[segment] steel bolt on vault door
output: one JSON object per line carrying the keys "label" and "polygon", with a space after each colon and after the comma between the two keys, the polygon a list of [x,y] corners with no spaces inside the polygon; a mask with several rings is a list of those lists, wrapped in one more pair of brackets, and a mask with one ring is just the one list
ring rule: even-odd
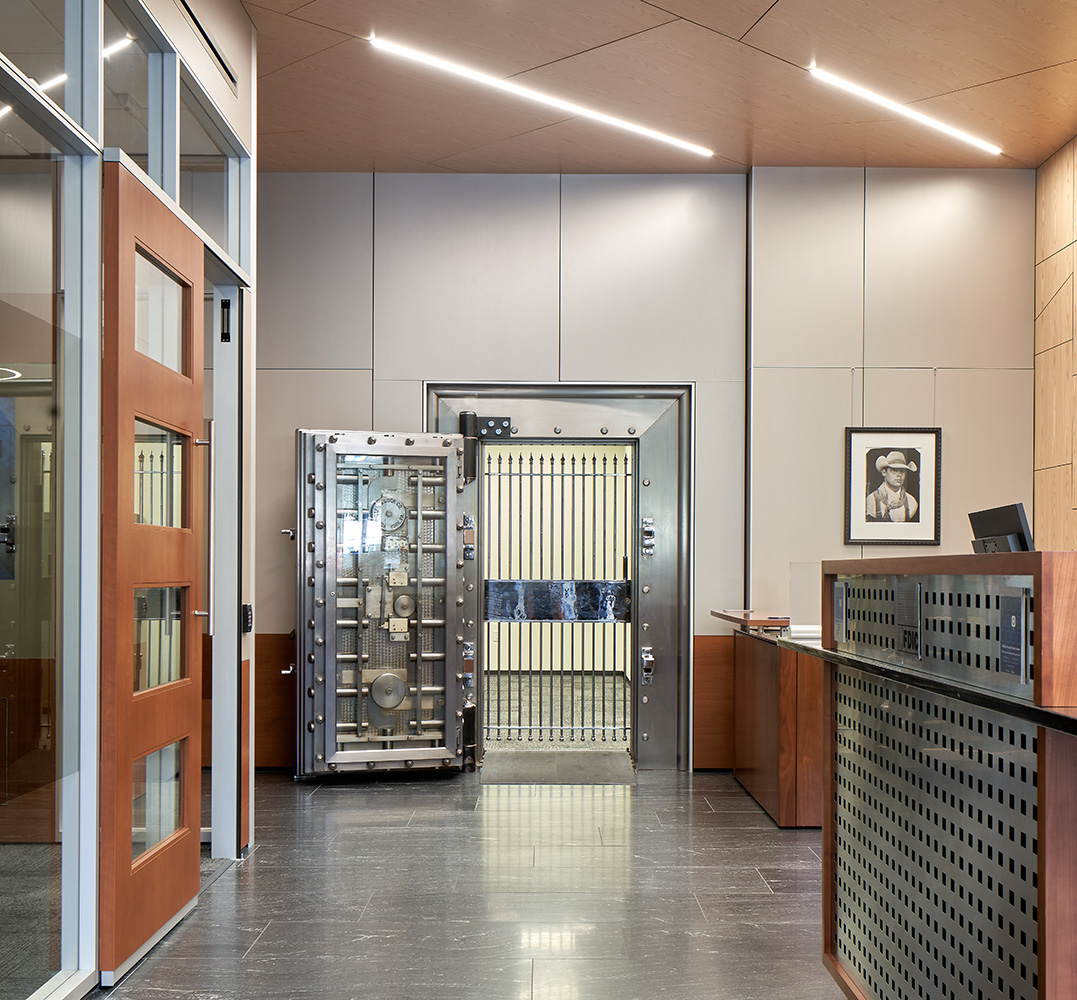
{"label": "steel bolt on vault door", "polygon": [[473,700],[476,587],[466,534],[475,512],[463,510],[463,439],[456,435],[313,431],[297,432],[298,598],[298,773],[420,767],[461,767],[473,761]]}

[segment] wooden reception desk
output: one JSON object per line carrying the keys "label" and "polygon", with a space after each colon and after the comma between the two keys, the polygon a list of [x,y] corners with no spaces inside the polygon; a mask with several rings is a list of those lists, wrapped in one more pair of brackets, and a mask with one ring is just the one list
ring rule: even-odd
{"label": "wooden reception desk", "polygon": [[1071,1000],[1077,996],[1077,707],[1077,622],[1077,552],[1060,552],[823,562],[823,640],[824,678],[823,961],[850,1000],[912,1000],[916,998],[1016,998],[1020,1000]]}

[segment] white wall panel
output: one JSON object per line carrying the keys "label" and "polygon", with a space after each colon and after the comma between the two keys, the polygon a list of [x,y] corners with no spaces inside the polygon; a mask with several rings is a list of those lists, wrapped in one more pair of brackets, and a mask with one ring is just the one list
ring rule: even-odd
{"label": "white wall panel", "polygon": [[379,380],[480,379],[541,381],[557,379],[559,178],[555,175],[478,175],[378,174],[375,183],[375,365]]}
{"label": "white wall panel", "polygon": [[753,169],[751,227],[753,364],[757,366],[857,366],[863,364],[864,169],[774,168]]}
{"label": "white wall panel", "polygon": [[386,431],[424,431],[423,414],[423,383],[419,381],[387,380],[375,379],[373,384],[374,400],[374,429]]}
{"label": "white wall panel", "polygon": [[1032,512],[1033,488],[1033,376],[1032,370],[939,370],[937,378],[937,421],[942,430],[942,544],[939,553],[971,553],[971,532],[967,516],[968,512],[1022,501],[1028,513]]}
{"label": "white wall panel", "polygon": [[868,369],[864,371],[864,397],[863,426],[914,427],[935,426],[935,372],[930,369]]}
{"label": "white wall panel", "polygon": [[372,428],[373,390],[370,370],[292,370],[264,370],[258,371],[256,421],[257,428],[256,491],[258,502],[255,542],[258,599],[257,626],[259,633],[288,633],[295,625],[296,575],[296,547],[281,532],[282,528],[295,527],[295,432],[296,428],[361,430]]}
{"label": "white wall panel", "polygon": [[258,256],[258,367],[263,368],[372,368],[372,290],[373,286],[372,203],[372,176],[368,174],[291,174],[272,173],[259,175]]}
{"label": "white wall panel", "polygon": [[561,325],[561,378],[568,380],[734,380],[742,378],[745,306],[745,177],[740,175],[690,176],[615,176],[587,175],[562,178]]}
{"label": "white wall panel", "polygon": [[772,615],[786,613],[789,603],[789,563],[860,556],[860,546],[844,546],[844,427],[860,422],[862,383],[857,373],[847,368],[819,369],[759,369],[753,374],[751,499],[753,516],[751,546],[751,599],[753,608]]}
{"label": "white wall panel", "polygon": [[696,423],[694,468],[695,474],[695,575],[695,634],[715,634],[730,631],[708,613],[713,609],[742,607],[743,599],[744,429],[744,383],[739,382],[697,382],[695,387]]}
{"label": "white wall panel", "polygon": [[1035,175],[1033,171],[868,169],[866,177],[865,252],[865,365],[896,367],[1031,367],[1033,346]]}

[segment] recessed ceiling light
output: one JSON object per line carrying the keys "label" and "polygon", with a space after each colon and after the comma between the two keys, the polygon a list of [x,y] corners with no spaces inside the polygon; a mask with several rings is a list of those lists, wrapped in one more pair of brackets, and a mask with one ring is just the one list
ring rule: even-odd
{"label": "recessed ceiling light", "polygon": [[1000,155],[1002,150],[998,147],[974,136],[913,109],[819,68],[813,62],[808,68],[813,77],[861,98],[977,147],[994,155]]}
{"label": "recessed ceiling light", "polygon": [[4,367],[0,367],[0,382],[12,381],[22,377],[22,373],[12,368]]}
{"label": "recessed ceiling light", "polygon": [[4,117],[8,113],[12,111],[12,105],[7,105],[0,108],[0,118]]}
{"label": "recessed ceiling light", "polygon": [[514,95],[564,111],[575,116],[584,117],[689,151],[708,158],[714,155],[712,150],[631,122],[570,102],[420,51],[377,37],[372,37],[368,40],[374,47],[463,78],[495,88]]}

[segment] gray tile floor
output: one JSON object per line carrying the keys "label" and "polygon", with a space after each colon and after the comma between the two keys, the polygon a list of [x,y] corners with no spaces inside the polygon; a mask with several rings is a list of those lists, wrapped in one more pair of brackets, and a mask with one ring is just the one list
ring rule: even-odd
{"label": "gray tile floor", "polygon": [[476,773],[335,783],[297,783],[282,774],[259,774],[256,781],[258,845],[247,860],[229,867],[203,892],[198,907],[112,993],[115,1000],[213,1000],[317,997],[326,1000],[629,1000],[659,997],[734,1000],[841,1000],[842,994],[820,965],[820,831],[780,831],[727,773],[643,772],[635,785],[484,785]]}

